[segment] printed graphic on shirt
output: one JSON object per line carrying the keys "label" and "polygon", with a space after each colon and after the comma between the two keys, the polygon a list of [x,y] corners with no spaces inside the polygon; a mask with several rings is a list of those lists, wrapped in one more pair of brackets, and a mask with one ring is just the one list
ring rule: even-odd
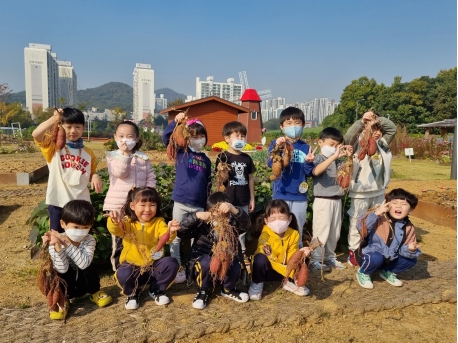
{"label": "printed graphic on shirt", "polygon": [[296,149],[293,150],[293,155],[291,161],[291,162],[304,163],[305,161],[306,155],[303,151]]}
{"label": "printed graphic on shirt", "polygon": [[66,154],[64,155],[60,155],[61,163],[63,169],[73,168],[72,165],[72,161],[76,164],[74,168],[76,170],[80,170],[83,176],[87,171],[86,169],[88,166],[90,162],[85,160],[85,159],[80,156]]}
{"label": "printed graphic on shirt", "polygon": [[189,157],[188,162],[188,167],[189,169],[193,169],[201,172],[205,172],[207,166],[206,165],[203,157],[194,155],[195,156]]}
{"label": "printed graphic on shirt", "polygon": [[263,251],[266,256],[270,256],[272,254],[272,250],[271,246],[266,243],[262,246]]}
{"label": "printed graphic on shirt", "polygon": [[234,161],[234,162],[230,163],[235,173],[235,178],[238,180],[234,181],[232,179],[229,183],[229,186],[243,186],[248,184],[248,182],[245,177],[244,174],[244,170],[247,166],[246,163],[242,163]]}

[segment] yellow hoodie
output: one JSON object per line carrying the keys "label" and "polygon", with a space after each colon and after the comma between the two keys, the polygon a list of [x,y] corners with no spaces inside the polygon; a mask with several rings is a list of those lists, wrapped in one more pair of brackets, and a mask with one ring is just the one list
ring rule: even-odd
{"label": "yellow hoodie", "polygon": [[[151,253],[151,249],[157,245],[160,237],[168,231],[168,227],[165,221],[162,217],[155,217],[150,221],[144,224],[137,221],[132,223],[130,218],[124,217],[122,221],[124,227],[123,231],[118,224],[112,222],[111,218],[108,219],[107,226],[109,232],[116,236],[123,238],[123,249],[120,256],[120,263],[126,262],[141,267],[149,264],[152,262]],[[176,232],[171,232],[167,244],[170,244],[176,236]]]}
{"label": "yellow hoodie", "polygon": [[299,232],[289,227],[282,238],[274,232],[266,225],[264,225],[262,232],[258,240],[258,247],[254,255],[261,253],[266,255],[271,263],[273,269],[282,275],[286,277],[286,265],[291,256],[299,249]]}

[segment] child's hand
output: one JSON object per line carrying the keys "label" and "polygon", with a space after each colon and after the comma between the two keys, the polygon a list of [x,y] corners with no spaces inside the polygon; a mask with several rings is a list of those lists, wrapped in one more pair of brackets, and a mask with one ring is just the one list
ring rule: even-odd
{"label": "child's hand", "polygon": [[63,109],[62,108],[58,108],[60,109],[54,110],[53,118],[54,118],[56,122],[60,121],[61,117],[63,113]]}
{"label": "child's hand", "polygon": [[227,202],[223,202],[225,203],[221,203],[218,210],[220,212],[218,213],[224,214],[231,213],[235,215],[238,213],[238,210],[231,204]]}
{"label": "child's hand", "polygon": [[361,120],[362,120],[363,123],[366,124],[369,122],[373,121],[376,119],[376,115],[372,112],[369,112],[369,111],[365,113],[364,114]]}
{"label": "child's hand", "polygon": [[279,137],[278,139],[277,137],[276,144],[277,145],[279,145],[286,142],[286,138],[284,137]]}
{"label": "child's hand", "polygon": [[253,212],[255,208],[255,201],[254,199],[250,199],[249,208],[248,207],[249,211],[249,212]]}
{"label": "child's hand", "polygon": [[181,227],[180,222],[178,222],[178,221],[174,219],[174,220],[168,222],[168,227],[170,231],[170,232],[174,232],[178,231]]}
{"label": "child's hand", "polygon": [[121,145],[120,150],[122,151],[123,155],[129,155],[130,152],[125,141],[121,141]]}
{"label": "child's hand", "polygon": [[179,113],[175,118],[174,121],[176,122],[180,122],[185,117],[185,113],[183,112]]}
{"label": "child's hand", "polygon": [[98,174],[94,174],[92,177],[91,184],[91,189],[95,190],[96,193],[100,193],[100,192],[102,188],[102,182]]}
{"label": "child's hand", "polygon": [[350,157],[353,155],[353,147],[350,145],[345,145],[347,146],[343,146],[345,147],[346,154],[349,158]]}
{"label": "child's hand", "polygon": [[[51,239],[50,234],[50,232],[46,232],[42,237],[43,246],[46,242],[50,242]],[[50,243],[49,243],[49,245],[53,245]]]}
{"label": "child's hand", "polygon": [[116,224],[120,222],[120,216],[118,212],[116,211],[109,211],[108,216],[111,218],[112,222]]}
{"label": "child's hand", "polygon": [[305,158],[305,162],[308,162],[309,163],[314,161],[315,157],[315,153],[317,149],[317,146],[312,152],[312,149],[310,145],[309,147],[309,151]]}
{"label": "child's hand", "polygon": [[306,258],[312,251],[313,250],[309,247],[304,247],[300,249],[299,250],[303,252]]}
{"label": "child's hand", "polygon": [[382,204],[378,207],[375,209],[374,213],[378,216],[382,215],[384,213],[388,212],[390,208],[390,202],[388,202],[387,204],[385,199]]}
{"label": "child's hand", "polygon": [[203,221],[207,222],[209,221],[211,217],[211,213],[209,212],[197,212],[196,215],[197,218]]}
{"label": "child's hand", "polygon": [[421,245],[418,245],[416,242],[412,242],[408,244],[408,250],[411,252],[415,252],[419,247],[420,249]]}

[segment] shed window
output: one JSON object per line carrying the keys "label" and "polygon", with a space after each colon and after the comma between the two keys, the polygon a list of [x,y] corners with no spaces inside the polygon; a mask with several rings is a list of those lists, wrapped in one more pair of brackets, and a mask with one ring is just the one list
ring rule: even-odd
{"label": "shed window", "polygon": [[258,111],[257,113],[257,111],[251,111],[251,120],[257,120]]}

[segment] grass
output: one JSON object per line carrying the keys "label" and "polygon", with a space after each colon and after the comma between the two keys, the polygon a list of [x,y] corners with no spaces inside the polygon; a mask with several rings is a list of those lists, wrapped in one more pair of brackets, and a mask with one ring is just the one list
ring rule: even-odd
{"label": "grass", "polygon": [[451,166],[438,165],[436,162],[424,160],[414,160],[414,158],[411,162],[406,158],[401,157],[399,158],[393,158],[391,165],[391,169],[393,169],[392,179],[411,180],[419,181],[438,180],[449,180],[450,178]]}

